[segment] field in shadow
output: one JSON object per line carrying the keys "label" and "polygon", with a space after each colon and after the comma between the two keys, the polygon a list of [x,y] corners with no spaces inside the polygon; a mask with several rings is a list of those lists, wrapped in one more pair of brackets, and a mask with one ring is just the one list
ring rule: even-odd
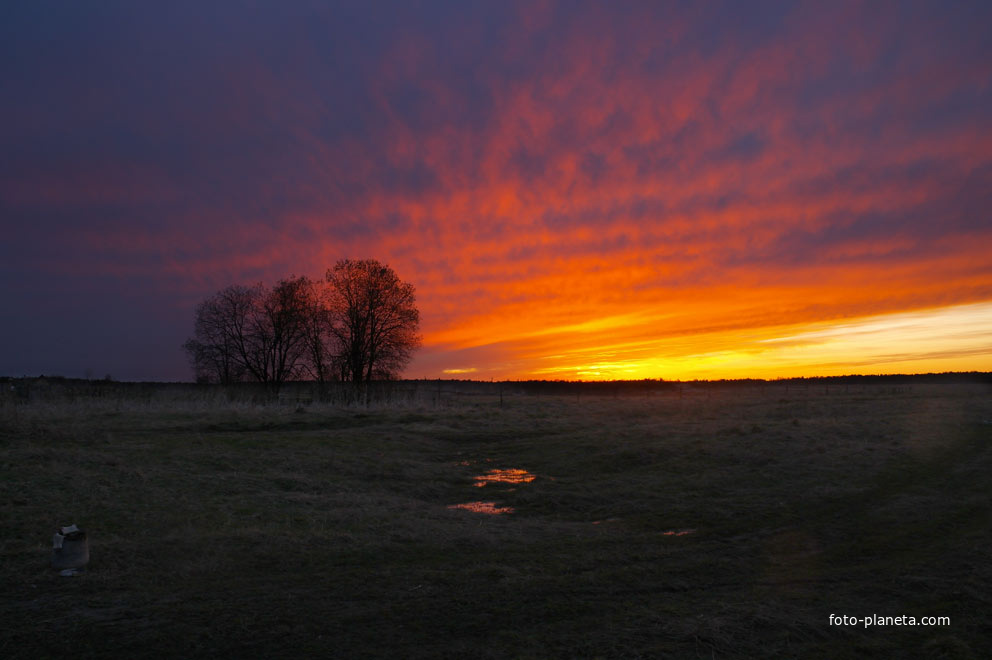
{"label": "field in shadow", "polygon": [[[5,657],[289,656],[430,658],[661,657],[986,657],[992,643],[988,619],[992,578],[992,393],[986,385],[933,385],[902,388],[865,387],[831,391],[747,389],[629,397],[524,396],[478,397],[443,406],[349,409],[328,406],[164,405],[111,401],[6,405],[0,411],[0,653]],[[48,566],[52,531],[73,522],[90,532],[90,566],[80,577],[62,578]],[[830,626],[829,615],[950,617],[945,626]]]}

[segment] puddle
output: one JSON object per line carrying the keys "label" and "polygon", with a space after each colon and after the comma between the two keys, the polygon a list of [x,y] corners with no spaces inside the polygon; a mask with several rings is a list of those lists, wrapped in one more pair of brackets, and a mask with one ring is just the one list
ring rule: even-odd
{"label": "puddle", "polygon": [[682,530],[671,530],[663,532],[662,535],[667,536],[682,536],[689,535],[695,533],[696,529],[684,529]]}
{"label": "puddle", "polygon": [[[482,487],[492,484],[519,484],[532,482],[537,478],[534,474],[522,469],[491,469],[482,474],[473,477],[475,487]],[[499,505],[495,502],[487,501],[477,501],[459,504],[449,505],[448,509],[460,509],[490,515],[512,514],[516,510],[512,507]],[[464,466],[473,465],[472,461],[459,461],[457,465]],[[517,488],[506,488],[501,492],[513,492]],[[493,459],[485,459],[485,462],[493,462]]]}
{"label": "puddle", "polygon": [[536,477],[535,475],[525,470],[519,469],[494,469],[482,474],[474,477],[476,487],[483,487],[491,483],[501,483],[516,484],[533,482]]}
{"label": "puddle", "polygon": [[478,501],[452,505],[448,505],[447,509],[462,509],[478,513],[493,515],[507,514],[515,512],[512,507],[502,507],[493,502]]}

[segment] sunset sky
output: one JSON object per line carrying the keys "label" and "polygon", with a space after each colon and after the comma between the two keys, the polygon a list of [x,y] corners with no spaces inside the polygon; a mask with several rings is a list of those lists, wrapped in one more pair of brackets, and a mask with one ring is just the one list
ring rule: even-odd
{"label": "sunset sky", "polygon": [[272,282],[292,274],[319,277],[340,257],[378,258],[417,288],[424,342],[406,377],[497,379],[732,378],[992,369],[992,2],[265,2],[30,1],[0,8],[0,297],[0,375],[112,376],[122,380],[191,380],[181,344],[191,335],[196,302],[232,283]]}

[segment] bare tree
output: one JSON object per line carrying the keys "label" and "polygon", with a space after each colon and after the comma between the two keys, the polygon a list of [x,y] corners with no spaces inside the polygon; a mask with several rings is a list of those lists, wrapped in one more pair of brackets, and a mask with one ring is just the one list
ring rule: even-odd
{"label": "bare tree", "polygon": [[307,291],[312,287],[309,279],[291,277],[276,284],[271,290],[260,284],[249,287],[238,285],[229,286],[197,306],[194,326],[195,336],[184,344],[198,380],[232,383],[250,378],[269,386],[276,394],[282,383],[299,375],[306,352]]}
{"label": "bare tree", "polygon": [[256,368],[260,381],[268,383],[277,391],[283,382],[301,375],[302,361],[306,353],[306,316],[309,311],[307,304],[307,295],[310,285],[307,277],[292,277],[277,283],[273,289],[264,292],[260,299],[254,325],[257,349]]}
{"label": "bare tree", "polygon": [[261,292],[259,287],[230,286],[199,304],[195,310],[194,335],[184,345],[197,380],[227,384],[244,380],[249,372],[245,358],[248,348],[246,335],[255,301]]}
{"label": "bare tree", "polygon": [[194,374],[194,380],[198,383],[219,383],[224,384],[233,382],[226,360],[226,354],[217,350],[215,345],[204,343],[195,338],[190,338],[183,344],[183,348],[186,353]]}
{"label": "bare tree", "polygon": [[303,317],[303,331],[306,356],[303,361],[303,368],[311,379],[322,385],[331,380],[335,380],[339,373],[333,364],[338,353],[336,337],[332,331],[333,321],[326,300],[326,292],[319,282],[307,279],[302,293],[304,310]]}
{"label": "bare tree", "polygon": [[400,280],[392,269],[373,259],[340,261],[328,271],[322,284],[303,276],[280,280],[271,290],[260,283],[253,286],[230,285],[196,307],[194,336],[184,344],[197,380],[224,383],[253,380],[269,385],[276,394],[284,381],[305,377],[321,383],[338,379],[360,383],[399,376],[420,344],[419,319],[413,286]]}
{"label": "bare tree", "polygon": [[338,341],[342,378],[358,383],[379,379],[395,378],[405,368],[421,341],[419,334],[419,312],[416,307],[415,292],[413,285],[401,281],[391,268],[373,259],[359,260],[340,260],[326,275],[328,307],[333,320],[332,331]]}

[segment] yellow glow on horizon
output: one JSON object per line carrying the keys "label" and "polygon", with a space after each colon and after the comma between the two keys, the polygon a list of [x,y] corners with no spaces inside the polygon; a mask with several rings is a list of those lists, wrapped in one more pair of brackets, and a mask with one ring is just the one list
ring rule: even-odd
{"label": "yellow glow on horizon", "polygon": [[992,371],[992,302],[980,303],[823,322],[747,328],[687,335],[654,337],[625,332],[615,318],[571,325],[570,332],[559,326],[549,338],[557,350],[547,351],[548,342],[533,346],[509,343],[504,351],[526,368],[516,372],[482,364],[472,369],[504,379],[601,380],[674,379],[769,378],[858,374],[913,373],[956,371]]}

